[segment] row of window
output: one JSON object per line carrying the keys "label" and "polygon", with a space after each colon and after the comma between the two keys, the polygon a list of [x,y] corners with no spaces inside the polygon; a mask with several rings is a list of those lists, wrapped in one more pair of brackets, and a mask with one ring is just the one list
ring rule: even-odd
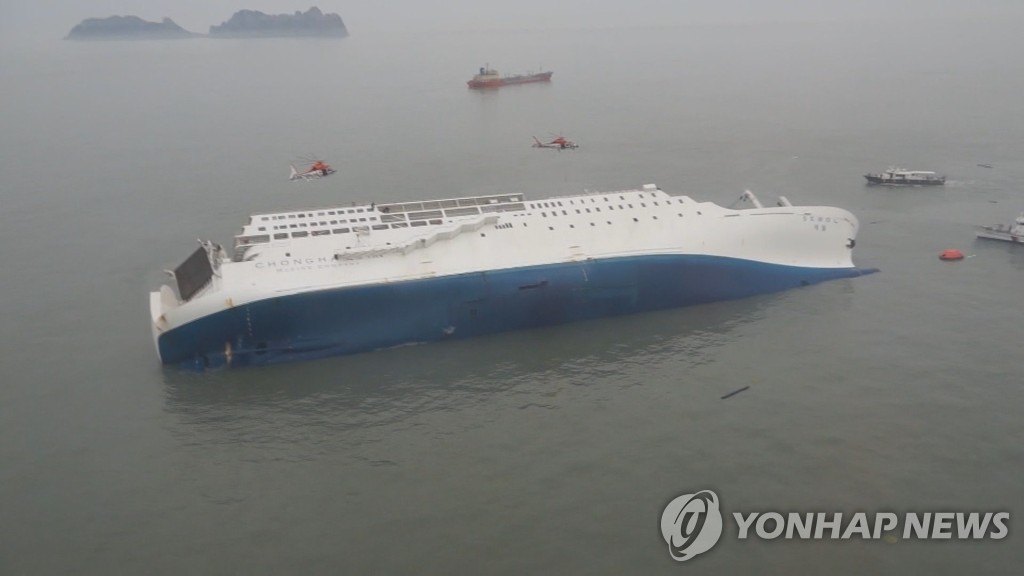
{"label": "row of window", "polygon": [[[444,210],[423,211],[406,214],[385,214],[381,216],[380,222],[405,222],[406,217],[411,221],[431,220],[446,217],[457,217],[481,214],[481,209],[476,207],[467,207]],[[375,222],[379,220],[376,216],[369,217],[313,222],[300,222],[288,224],[272,225],[271,230],[283,230],[301,228],[308,228],[320,226],[331,226],[349,224],[354,224],[358,222]],[[485,212],[508,212],[526,209],[524,204],[500,204],[493,206],[487,206],[482,209]],[[266,226],[257,227],[258,232],[263,232],[267,230]],[[386,229],[387,226],[379,227],[375,226],[374,229]],[[407,227],[407,225],[391,227]]]}
{"label": "row of window", "polygon": [[[512,222],[495,226],[495,229],[511,229],[513,226]],[[632,221],[635,222],[640,222],[639,218],[633,216]],[[598,224],[594,222],[589,222],[591,227],[595,227]],[[522,227],[528,227],[528,222],[522,222]],[[571,229],[575,228],[575,224],[570,224],[567,226]],[[657,215],[653,215],[651,219],[657,220],[659,219]],[[613,221],[606,221],[606,225],[613,225]],[[677,217],[684,217],[683,213],[677,213]],[[548,229],[553,231],[556,228],[553,226],[549,226]],[[487,235],[482,233],[481,236],[484,237]],[[697,214],[702,215],[699,211]]]}
{"label": "row of window", "polygon": [[[344,234],[350,232],[354,229],[347,228],[326,229],[309,231],[298,231],[290,233],[274,233],[274,239],[279,240],[291,238],[304,238],[310,236],[317,236],[335,234]],[[428,225],[439,225],[443,223],[441,219],[426,221],[415,221],[408,223],[403,222],[391,224],[379,224],[368,227],[373,230],[379,230],[396,229],[412,227],[420,227]],[[263,243],[269,241],[269,236],[254,236],[247,238],[240,239],[240,244],[250,244]],[[513,229],[513,223],[504,223],[495,226],[495,229]],[[633,222],[639,222],[638,217],[632,217]],[[677,217],[684,217],[683,213],[677,213]],[[653,214],[652,219],[658,220],[658,216]],[[575,228],[575,224],[570,224],[568,228]],[[541,212],[542,216],[547,217],[547,213]],[[563,215],[567,215],[567,211],[562,210]],[[552,212],[551,216],[557,216],[556,212]],[[528,223],[522,222],[523,226],[527,227]],[[591,222],[590,226],[595,226],[595,222]],[[610,226],[612,221],[606,221]],[[555,228],[549,226],[549,231]],[[613,210],[614,206],[607,207]],[[590,208],[585,210],[590,213]],[[580,214],[580,209],[575,211]],[[697,214],[702,215],[698,210]],[[631,209],[633,205],[628,205]],[[596,209],[599,213],[601,209]]]}
{"label": "row of window", "polygon": [[[272,226],[272,230],[283,230],[291,228],[301,228],[334,225],[349,223],[354,224],[358,222],[377,221],[377,217],[364,218],[355,218],[348,220],[337,220],[313,222],[308,223],[304,222],[288,224],[276,225]],[[257,231],[265,231],[267,227],[259,227]]]}
{"label": "row of window", "polygon": [[336,215],[340,215],[358,213],[371,212],[371,209],[353,208],[354,209],[340,210],[331,210],[315,212],[287,214],[268,216],[261,216],[260,221],[293,219],[298,218],[310,218],[319,216]]}
{"label": "row of window", "polygon": [[[407,216],[410,221],[435,219],[445,217],[456,217],[480,214],[480,209],[475,207],[449,209],[443,212],[439,210],[411,213]],[[378,217],[358,218],[313,222],[302,222],[287,224],[273,225],[270,229],[281,230],[322,226],[330,226],[349,223],[353,224],[359,222],[376,222]],[[392,215],[386,214],[382,216],[381,221],[392,222],[403,221],[407,218],[405,214]],[[267,227],[261,226],[256,229],[261,232],[266,231]],[[285,218],[276,216],[272,219]],[[517,205],[522,209],[522,205]],[[495,209],[489,211],[499,211]]]}
{"label": "row of window", "polygon": [[[347,227],[331,229],[325,229],[309,231],[297,231],[289,233],[275,233],[273,236],[274,240],[282,240],[290,238],[303,238],[311,236],[320,236],[334,234],[344,234],[352,232],[357,232],[361,229],[366,230],[371,228],[374,230],[381,230],[414,227],[421,227],[429,225],[438,225],[442,224],[442,220],[438,220],[422,221],[417,221],[409,223],[383,224],[379,224],[368,227],[367,226],[351,228]],[[247,244],[252,244],[261,243],[269,241],[269,236],[256,236],[248,238],[239,239],[240,243]]]}
{"label": "row of window", "polygon": [[[352,228],[345,227],[341,228],[316,230],[310,231],[297,231],[289,233],[273,233],[273,240],[285,240],[291,238],[302,238],[338,234],[346,234],[360,229],[360,227]],[[369,227],[375,230],[380,230],[427,226],[428,225],[441,225],[443,220],[431,220],[429,221],[415,221],[410,223],[380,224]],[[259,235],[239,239],[239,245],[242,246],[270,242],[270,235]],[[504,223],[495,226],[495,229],[513,229],[513,223]],[[632,217],[633,222],[639,222],[638,217]],[[575,229],[575,224],[569,224],[569,229]],[[612,225],[613,221],[606,221],[606,225]],[[596,226],[596,222],[589,222],[590,226]],[[654,215],[651,219],[658,220],[658,216]],[[523,227],[527,227],[529,223],[523,222]],[[683,217],[683,213],[678,213],[677,217]],[[554,230],[554,226],[548,226],[549,230]],[[487,234],[481,233],[482,238]],[[368,227],[361,227],[365,230]]]}
{"label": "row of window", "polygon": [[[290,233],[276,233],[272,236],[276,241],[290,238],[301,238],[334,234],[344,234],[352,232],[354,228],[344,227],[343,228],[312,230],[314,231],[297,231]],[[440,218],[427,221],[422,220],[410,222],[402,222],[390,224],[378,224],[370,226],[364,226],[363,229],[382,230],[424,226],[428,225],[439,225],[443,222]],[[248,245],[268,242],[270,238],[266,235],[238,238],[239,245]],[[504,223],[495,226],[495,229],[513,229],[513,223]],[[632,217],[633,222],[639,222],[638,217]],[[546,212],[540,212],[543,217],[549,216]],[[562,210],[562,215],[568,215],[567,210]],[[558,216],[557,212],[552,211],[551,216]],[[677,213],[677,217],[684,217],[683,213]],[[658,216],[653,214],[652,219],[658,220]],[[614,206],[608,206],[608,210],[614,210]],[[569,228],[575,228],[575,224],[569,224]],[[529,223],[523,222],[523,227],[527,227]],[[586,207],[585,212],[590,213],[590,209]],[[628,208],[633,208],[632,204],[627,204]],[[606,221],[608,225],[612,225],[612,221]],[[595,222],[590,222],[590,226],[595,226]],[[624,209],[622,205],[618,205],[619,209]],[[596,212],[600,212],[600,208],[595,208]],[[582,213],[579,209],[575,209],[577,213]],[[702,215],[699,210],[696,215]],[[555,228],[549,226],[549,231]],[[293,229],[297,225],[291,225]]]}
{"label": "row of window", "polygon": [[[329,210],[314,212],[285,214],[266,216],[261,216],[260,221],[272,221],[303,218],[313,218],[321,216],[328,216],[375,212],[374,208],[353,208],[349,209]],[[437,202],[418,203],[414,206],[420,210],[435,208],[464,208],[453,201],[447,202]],[[563,201],[530,203],[529,208],[552,207],[563,207]],[[398,205],[396,212],[412,211],[413,204],[404,206]],[[568,205],[576,205],[577,200],[568,200]],[[580,205],[586,204],[586,199],[578,199]],[[590,203],[596,203],[598,198],[590,198]],[[610,197],[603,197],[605,202],[611,202]],[[678,198],[677,203],[683,203],[683,198]],[[639,192],[638,197],[644,198],[644,194]],[[625,196],[620,195],[619,200],[625,200]],[[511,201],[516,201],[519,197],[513,197]],[[409,210],[401,209],[408,206]]]}
{"label": "row of window", "polygon": [[456,199],[384,205],[380,206],[380,211],[387,213],[400,213],[444,209],[461,208],[471,206],[492,206],[522,201],[518,195],[508,195],[506,196],[497,196],[473,197]]}
{"label": "row of window", "polygon": [[[550,215],[553,217],[559,216],[558,211],[551,211]],[[615,206],[609,205],[605,207],[610,211],[614,211]],[[548,212],[541,212],[541,217],[548,217]],[[569,215],[566,210],[561,210],[561,215]],[[629,209],[633,209],[635,207],[631,204],[625,204]],[[586,208],[583,210],[587,213],[591,213],[591,208]],[[582,214],[581,209],[575,209],[576,214]],[[601,212],[600,207],[594,207],[594,211]],[[621,210],[626,210],[621,204],[617,206]],[[646,203],[640,203],[641,207],[646,208]],[[678,213],[679,218],[683,216],[683,213]],[[702,212],[697,211],[697,215],[702,215]],[[654,201],[655,206],[659,204]],[[657,215],[652,218],[657,219]],[[638,221],[636,217],[633,221]]]}
{"label": "row of window", "polygon": [[[538,208],[547,208],[564,207],[563,201],[550,201],[548,202],[538,202],[529,204],[529,208],[533,209]],[[678,204],[684,204],[684,198],[679,197],[675,199]],[[583,206],[587,204],[586,199],[579,199],[579,205]],[[575,200],[567,200],[568,206],[577,205]],[[611,203],[611,197],[606,196],[602,199],[607,203]],[[597,198],[593,197],[589,199],[591,204],[597,203]],[[618,200],[625,201],[625,196],[620,195]],[[644,199],[644,194],[639,192],[638,197]],[[659,201],[652,201],[655,206],[659,205]],[[668,199],[665,204],[671,204],[672,199]],[[631,209],[633,205],[629,205]],[[652,197],[656,197],[654,194]],[[622,208],[621,204],[619,207]],[[645,204],[640,205],[645,206]]]}
{"label": "row of window", "polygon": [[[265,216],[260,217],[260,221],[275,221],[302,218],[312,218],[320,216],[332,216],[369,212],[373,211],[372,204],[370,209],[358,208]],[[315,222],[302,222],[272,225],[271,230],[282,230],[320,226],[335,226],[340,224],[377,221],[376,217],[329,220]],[[587,204],[586,199],[574,199],[565,201],[552,201],[530,203],[529,208],[548,208],[563,207],[566,201],[571,206],[579,205],[583,206]],[[449,210],[443,216],[461,216],[481,213],[477,208],[460,208]],[[409,214],[409,220],[423,220],[442,217],[440,210],[415,214]],[[440,206],[444,203],[431,202],[419,204],[421,208],[434,207],[450,208],[451,206]],[[487,212],[500,210],[500,207],[488,207]],[[589,198],[591,204],[597,204],[597,197]],[[267,230],[267,226],[261,226],[256,230],[263,232]],[[604,201],[609,204],[612,198],[605,196]],[[677,203],[684,203],[684,198],[676,198]],[[600,207],[594,206],[594,211],[601,212]],[[638,198],[644,198],[644,193],[639,193]],[[620,195],[619,200],[625,200],[625,195]],[[659,201],[653,201],[654,206],[659,206]],[[625,209],[622,204],[618,204],[618,209]],[[614,210],[614,206],[608,205],[608,210]],[[591,212],[591,208],[584,208],[587,213]],[[627,204],[628,208],[633,209],[633,204]],[[646,203],[640,203],[640,206],[646,208]],[[520,204],[517,208],[524,209],[524,205]],[[566,211],[562,209],[562,215],[567,215]],[[578,214],[582,213],[580,209],[575,209]],[[546,213],[542,211],[542,216],[547,217]],[[375,226],[374,229],[386,229],[379,227]],[[551,215],[558,215],[555,211]]]}
{"label": "row of window", "polygon": [[[372,228],[374,230],[381,230],[414,227],[421,227],[431,225],[441,225],[443,221],[439,219],[425,221],[418,221],[409,223],[381,224],[329,229],[321,229],[309,231],[303,230],[291,232],[279,232],[273,234],[273,240],[283,240],[291,238],[304,238],[312,236],[321,236],[333,234],[346,234],[352,232],[368,231]],[[244,246],[265,243],[270,241],[270,235],[256,235],[236,238],[236,246]]]}
{"label": "row of window", "polygon": [[[441,219],[424,219],[441,215],[440,210],[409,215],[411,222],[398,222],[391,224],[377,224],[362,226],[363,229],[383,230],[443,224]],[[348,233],[361,227],[354,228],[346,227],[308,231],[300,230],[292,232],[278,232],[273,235],[275,240]],[[282,230],[290,228],[304,228],[316,226],[328,226],[349,223],[378,221],[376,217],[364,217],[345,220],[327,220],[316,222],[275,225],[271,229]],[[239,238],[239,244],[246,245],[269,242],[270,237],[266,235]],[[579,205],[584,208],[575,208],[576,214],[601,212],[601,206],[586,207],[585,199],[579,199]],[[552,208],[565,206],[563,201],[550,201],[531,204],[530,208]],[[362,208],[356,209],[319,212],[315,215],[330,215],[363,212]],[[272,220],[295,218],[296,214],[271,216]],[[608,204],[605,208],[610,211],[615,211],[616,205],[611,205],[610,197],[603,197]],[[617,205],[619,210],[634,209],[634,205],[630,203]],[[512,222],[496,225],[496,229],[512,229]],[[313,217],[314,213],[298,213],[297,217]],[[555,217],[559,216],[559,211],[551,210],[550,216]],[[548,211],[541,211],[541,217],[549,217]],[[576,205],[576,200],[567,200],[570,206]],[[676,198],[677,203],[684,204],[684,198]],[[563,209],[560,215],[569,216],[568,211]],[[659,201],[652,201],[654,206],[660,206]],[[645,209],[647,204],[641,201],[640,206]],[[590,198],[592,204],[596,204],[596,198]],[[258,231],[265,231],[266,227],[259,227]],[[634,217],[633,222],[639,222],[638,218]],[[480,213],[475,209],[470,209],[475,213]],[[678,213],[678,217],[683,217],[683,213]],[[569,228],[576,228],[571,223]],[[658,220],[656,214],[652,219]],[[625,196],[619,196],[623,201]],[[696,215],[702,215],[699,210]],[[596,226],[591,221],[590,226]],[[644,194],[637,194],[642,198]],[[269,217],[262,217],[266,221]],[[523,222],[524,228],[528,224]]]}

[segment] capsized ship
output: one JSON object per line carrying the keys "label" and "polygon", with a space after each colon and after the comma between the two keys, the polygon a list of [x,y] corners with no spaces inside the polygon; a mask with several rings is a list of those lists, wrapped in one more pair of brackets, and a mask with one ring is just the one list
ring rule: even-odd
{"label": "capsized ship", "polygon": [[666,193],[651,183],[639,189],[529,200],[519,193],[382,204],[371,204],[254,214],[238,234],[230,251],[205,240],[171,275],[175,281],[150,294],[152,332],[161,362],[198,368],[262,364],[362,352],[391,347],[753,296],[867,273],[851,262],[859,222],[849,211],[831,206],[794,206],[782,196],[776,206],[766,207],[749,191],[740,197],[749,207],[734,209]]}
{"label": "capsized ship", "polygon": [[467,83],[470,89],[493,88],[508,85],[551,81],[553,71],[523,74],[507,75],[503,76],[498,73],[498,71],[485,66],[480,68],[478,73]]}

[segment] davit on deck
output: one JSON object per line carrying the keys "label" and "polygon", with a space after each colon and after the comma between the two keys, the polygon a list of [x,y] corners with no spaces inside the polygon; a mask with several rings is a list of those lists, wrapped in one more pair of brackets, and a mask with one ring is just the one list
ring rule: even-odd
{"label": "davit on deck", "polygon": [[782,196],[775,206],[766,207],[749,191],[739,198],[745,206],[735,209],[665,193],[653,184],[635,190],[581,194],[529,201],[521,193],[255,214],[237,235],[231,251],[205,240],[171,275],[175,281],[150,294],[152,330],[160,358],[165,364],[205,367],[263,364],[369,351],[393,346],[457,338],[753,296],[871,272],[856,268],[851,260],[858,230],[857,218],[839,207],[794,206]]}

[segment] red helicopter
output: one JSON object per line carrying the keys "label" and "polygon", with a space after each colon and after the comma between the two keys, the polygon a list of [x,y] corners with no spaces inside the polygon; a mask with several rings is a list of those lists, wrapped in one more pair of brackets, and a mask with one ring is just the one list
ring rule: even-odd
{"label": "red helicopter", "polygon": [[305,171],[299,172],[292,163],[289,180],[293,181],[300,180],[310,180],[325,177],[336,172],[331,166],[324,162],[319,160],[315,160],[311,164]]}
{"label": "red helicopter", "polygon": [[538,148],[548,148],[561,150],[570,149],[574,150],[579,148],[579,145],[572,141],[560,135],[559,135],[549,142],[545,143],[533,136],[534,142],[532,146]]}

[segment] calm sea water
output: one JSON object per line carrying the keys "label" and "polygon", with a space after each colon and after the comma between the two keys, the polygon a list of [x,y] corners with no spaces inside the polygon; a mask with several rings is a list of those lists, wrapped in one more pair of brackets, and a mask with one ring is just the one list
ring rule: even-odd
{"label": "calm sea water", "polygon": [[[342,41],[190,41],[7,46],[0,54],[0,294],[0,574],[722,573],[1015,573],[1024,566],[1016,515],[1024,509],[1022,249],[973,240],[972,224],[1007,222],[1024,208],[1024,72],[1018,22],[974,21],[919,26],[825,24],[501,32],[351,37]],[[227,244],[251,211],[504,192],[546,195],[637,187],[649,183],[727,205],[748,187],[769,203],[782,193],[795,203],[841,205],[862,219],[855,260],[882,273],[743,301],[277,367],[195,374],[160,367],[149,335],[147,294],[203,237]],[[670,560],[658,529],[661,510],[675,495],[713,488],[728,511],[1011,511],[1011,537],[997,542],[739,542],[731,522],[716,549],[682,566]],[[864,187],[861,175],[893,164],[949,174],[946,188],[895,190]],[[504,72],[553,69],[554,82],[477,94],[463,84],[485,62]],[[290,160],[315,154],[340,168],[330,180],[295,185],[285,181]],[[561,132],[583,145],[573,154],[531,149],[531,137]],[[954,246],[970,256],[960,263],[940,263],[937,252]]]}

